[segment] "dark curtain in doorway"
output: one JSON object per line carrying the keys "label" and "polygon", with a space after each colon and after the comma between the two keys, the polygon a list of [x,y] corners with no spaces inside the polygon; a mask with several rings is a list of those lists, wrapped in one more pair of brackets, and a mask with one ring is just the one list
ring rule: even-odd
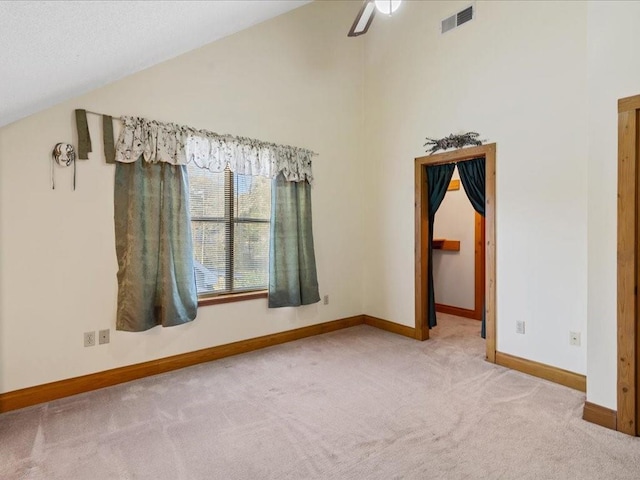
{"label": "dark curtain in doorway", "polygon": [[443,200],[447,191],[456,164],[445,164],[443,165],[435,165],[426,167],[427,176],[429,215],[428,261],[428,288],[427,311],[429,329],[437,325],[436,317],[433,272],[433,230],[435,215]]}
{"label": "dark curtain in doorway", "polygon": [[[485,158],[477,158],[468,161],[460,162],[457,164],[460,177],[465,191],[473,207],[480,215],[485,216]],[[486,339],[486,303],[483,307],[481,333],[481,337]]]}

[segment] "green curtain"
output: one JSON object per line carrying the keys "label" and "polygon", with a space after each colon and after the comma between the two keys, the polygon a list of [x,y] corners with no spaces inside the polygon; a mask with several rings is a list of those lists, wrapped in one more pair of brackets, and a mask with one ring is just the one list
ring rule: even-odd
{"label": "green curtain", "polygon": [[311,187],[307,181],[295,182],[286,180],[281,172],[272,182],[272,204],[270,232],[269,277],[269,308],[305,305],[315,303],[320,300],[317,277],[312,229],[311,200]]}
{"label": "green curtain", "polygon": [[114,214],[118,271],[118,299],[116,329],[127,331],[144,331],[157,325],[174,326],[193,320],[197,313],[197,295],[194,271],[192,242],[189,211],[189,189],[186,167],[164,163],[149,163],[139,159],[132,163],[116,162],[114,202]]}
{"label": "green curtain", "polygon": [[474,209],[481,215],[485,216],[485,161],[483,157],[457,163],[460,178],[465,191]]}
{"label": "green curtain", "polygon": [[[460,162],[457,165],[461,180],[465,191],[473,207],[480,215],[485,216],[485,158],[477,158],[468,161]],[[481,329],[481,337],[486,339],[486,305],[483,305],[483,309]]]}
{"label": "green curtain", "polygon": [[435,215],[444,198],[456,164],[445,164],[441,165],[428,166],[426,169],[427,173],[427,183],[429,199],[429,227],[428,250],[428,288],[427,311],[429,329],[437,325],[435,305],[434,283],[433,276],[433,230]]}

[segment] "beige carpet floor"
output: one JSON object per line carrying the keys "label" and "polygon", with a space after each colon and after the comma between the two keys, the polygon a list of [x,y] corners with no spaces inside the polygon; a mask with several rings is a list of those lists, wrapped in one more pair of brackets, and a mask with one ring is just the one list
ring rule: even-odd
{"label": "beige carpet floor", "polygon": [[419,342],[369,327],[361,326],[295,342],[0,415],[0,479],[154,479],[640,479],[640,440],[581,421],[583,393],[484,362],[477,322],[443,315],[429,342]]}

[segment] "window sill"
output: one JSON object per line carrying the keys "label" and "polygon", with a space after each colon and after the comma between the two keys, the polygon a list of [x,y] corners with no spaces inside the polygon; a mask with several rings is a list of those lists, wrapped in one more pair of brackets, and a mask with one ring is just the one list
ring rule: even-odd
{"label": "window sill", "polygon": [[242,293],[220,295],[209,297],[203,297],[198,299],[198,307],[235,302],[264,298],[268,298],[268,290],[263,290],[261,291],[257,291]]}

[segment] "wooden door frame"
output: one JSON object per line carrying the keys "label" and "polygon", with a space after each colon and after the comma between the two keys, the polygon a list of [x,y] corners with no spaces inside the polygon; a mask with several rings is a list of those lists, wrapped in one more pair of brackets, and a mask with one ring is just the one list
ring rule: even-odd
{"label": "wooden door frame", "polygon": [[638,154],[639,149],[640,95],[618,100],[618,196],[617,215],[618,219],[617,232],[617,421],[616,426],[617,430],[634,436],[639,434],[637,417],[640,410],[638,390],[638,381],[639,349],[637,345],[639,323],[637,297],[637,288],[639,284],[638,254],[640,222],[638,218],[640,211],[638,190],[640,170]]}
{"label": "wooden door frame", "polygon": [[428,284],[427,271],[428,256],[423,253],[428,242],[429,227],[428,222],[428,198],[426,184],[426,167],[432,165],[454,163],[481,157],[485,159],[485,286],[486,312],[486,359],[495,364],[496,350],[496,241],[495,216],[496,194],[495,186],[496,172],[496,143],[415,158],[415,322],[415,331],[417,340],[427,340],[429,336],[428,322],[425,314]]}
{"label": "wooden door frame", "polygon": [[436,312],[441,312],[481,321],[484,308],[485,286],[485,251],[484,247],[485,239],[485,226],[484,217],[474,210],[474,308],[470,309],[453,306],[445,304],[436,303]]}

